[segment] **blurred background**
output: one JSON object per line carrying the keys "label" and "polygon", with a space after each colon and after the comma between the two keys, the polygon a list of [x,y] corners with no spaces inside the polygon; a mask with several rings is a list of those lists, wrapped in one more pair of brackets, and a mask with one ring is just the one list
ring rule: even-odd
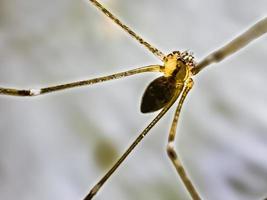
{"label": "blurred background", "polygon": [[[0,200],[19,200],[75,200],[82,199],[93,185],[97,182],[140,132],[157,114],[140,114],[140,102],[145,87],[160,74],[143,74],[124,79],[32,98],[0,96]],[[267,196],[267,90],[266,67],[267,37],[265,36],[250,45],[245,49],[219,64],[211,66],[194,78],[195,86],[186,100],[179,123],[177,140],[175,144],[189,174],[205,200],[257,200]],[[0,0],[0,83],[1,87],[37,88],[95,77],[151,64],[160,64],[160,61],[115,25],[87,1],[57,0],[30,0],[26,1],[14,0]],[[175,0],[160,1],[150,0],[101,0],[109,9],[148,41],[167,54],[174,50],[188,50],[193,51],[197,61],[235,37],[257,21],[266,16],[266,0],[249,1]],[[166,154],[167,137],[173,115],[174,107],[156,126],[95,197],[96,200],[116,199],[123,200],[149,199],[158,200],[190,200]]]}

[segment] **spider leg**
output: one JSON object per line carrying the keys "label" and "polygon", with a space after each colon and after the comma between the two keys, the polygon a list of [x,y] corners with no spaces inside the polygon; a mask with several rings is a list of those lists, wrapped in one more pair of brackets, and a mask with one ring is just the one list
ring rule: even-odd
{"label": "spider leg", "polygon": [[213,63],[219,62],[238,51],[247,45],[254,40],[265,34],[267,31],[267,17],[265,17],[265,18],[255,24],[246,31],[236,38],[231,41],[227,44],[221,48],[213,52],[206,57],[201,61],[198,63],[196,67],[192,69],[192,73],[195,75],[198,73],[207,66]]}
{"label": "spider leg", "polygon": [[146,72],[162,72],[164,68],[163,66],[157,65],[149,65],[151,66],[147,66],[127,71],[121,72],[106,76],[104,76],[96,78],[74,82],[58,85],[43,88],[39,89],[25,89],[27,90],[22,89],[6,88],[0,87],[0,95],[22,96],[35,96],[44,94],[58,91],[72,88],[95,84],[111,80],[122,78],[129,76]]}
{"label": "spider leg", "polygon": [[170,102],[164,107],[161,111],[152,121],[141,133],[128,148],[124,153],[114,165],[101,179],[90,191],[88,195],[83,199],[86,200],[91,200],[96,194],[103,185],[108,179],[115,171],[127,157],[132,151],[141,141],[147,134],[154,125],[161,119],[174,103],[177,99],[180,93],[178,90],[174,95]]}
{"label": "spider leg", "polygon": [[101,11],[114,22],[118,25],[125,31],[138,41],[138,42],[144,46],[157,57],[162,61],[164,61],[165,55],[159,50],[150,44],[138,35],[136,33],[123,23],[115,16],[110,12],[102,5],[96,0],[88,0],[91,2]]}
{"label": "spider leg", "polygon": [[174,148],[174,143],[176,132],[179,116],[182,106],[187,95],[193,86],[193,80],[190,78],[186,85],[178,104],[174,117],[170,131],[168,140],[167,151],[168,155],[172,162],[175,168],[183,182],[187,190],[190,194],[193,200],[199,200],[201,199],[196,189],[193,185],[192,182],[188,176]]}

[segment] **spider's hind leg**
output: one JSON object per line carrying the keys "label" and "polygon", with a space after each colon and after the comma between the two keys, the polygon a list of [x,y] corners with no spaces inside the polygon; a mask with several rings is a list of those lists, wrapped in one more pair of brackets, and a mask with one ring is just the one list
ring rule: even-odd
{"label": "spider's hind leg", "polygon": [[167,151],[168,155],[172,162],[175,168],[183,182],[187,190],[190,194],[193,200],[201,200],[200,196],[197,191],[192,182],[188,176],[174,148],[174,143],[176,132],[179,116],[182,106],[187,95],[193,86],[193,80],[190,78],[188,82],[186,84],[185,88],[179,101],[178,106],[175,113],[168,139]]}
{"label": "spider's hind leg", "polygon": [[146,72],[162,72],[164,68],[163,66],[157,65],[149,65],[151,66],[147,66],[134,69],[109,75],[91,79],[62,84],[60,85],[51,86],[39,89],[22,89],[8,88],[0,87],[0,95],[21,96],[19,97],[26,96],[31,97],[49,93],[53,92],[57,92],[63,90],[69,89],[71,88],[84,86],[88,85],[92,85],[94,84],[112,80],[117,79],[123,78],[129,76]]}

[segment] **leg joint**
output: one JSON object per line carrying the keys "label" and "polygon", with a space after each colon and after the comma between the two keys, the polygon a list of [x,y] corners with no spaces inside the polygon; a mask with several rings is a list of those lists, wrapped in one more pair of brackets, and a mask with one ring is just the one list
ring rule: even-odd
{"label": "leg joint", "polygon": [[166,151],[167,149],[167,152],[168,156],[172,159],[176,159],[177,157],[177,155],[174,148],[173,143],[168,143],[167,147]]}

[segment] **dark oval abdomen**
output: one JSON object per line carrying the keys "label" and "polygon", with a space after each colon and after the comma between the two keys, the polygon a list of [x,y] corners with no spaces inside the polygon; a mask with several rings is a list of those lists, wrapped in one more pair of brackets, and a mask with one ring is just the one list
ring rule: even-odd
{"label": "dark oval abdomen", "polygon": [[165,77],[163,76],[156,79],[150,83],[146,89],[141,102],[141,112],[143,113],[147,113],[156,111],[164,107],[172,98],[175,93],[176,87],[176,82],[174,78],[172,77]]}

